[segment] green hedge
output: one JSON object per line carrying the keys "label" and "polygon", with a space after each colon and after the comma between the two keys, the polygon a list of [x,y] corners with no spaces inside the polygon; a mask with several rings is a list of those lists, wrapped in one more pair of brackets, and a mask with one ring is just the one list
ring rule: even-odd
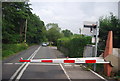
{"label": "green hedge", "polygon": [[74,57],[83,57],[83,54],[84,46],[86,46],[86,45],[91,43],[91,37],[90,36],[76,35],[75,36],[69,37],[70,38],[66,37],[62,38],[57,40],[57,46],[58,50],[62,51],[64,54],[65,52],[65,56]]}
{"label": "green hedge", "polygon": [[27,49],[28,45],[24,43],[19,43],[21,44],[2,44],[2,57],[4,58],[14,54],[25,49]]}

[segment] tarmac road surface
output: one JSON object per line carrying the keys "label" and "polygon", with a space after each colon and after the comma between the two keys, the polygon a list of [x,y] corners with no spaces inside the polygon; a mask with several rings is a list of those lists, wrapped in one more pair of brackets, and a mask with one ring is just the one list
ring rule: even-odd
{"label": "tarmac road surface", "polygon": [[93,73],[91,71],[85,70],[79,65],[73,64],[60,64],[44,63],[19,63],[19,60],[22,56],[22,58],[27,59],[45,58],[62,58],[65,56],[62,53],[58,51],[56,47],[43,47],[39,45],[35,45],[28,48],[28,49],[19,53],[8,58],[4,60],[3,61],[2,68],[3,70],[2,75],[3,81],[106,81],[104,80]]}

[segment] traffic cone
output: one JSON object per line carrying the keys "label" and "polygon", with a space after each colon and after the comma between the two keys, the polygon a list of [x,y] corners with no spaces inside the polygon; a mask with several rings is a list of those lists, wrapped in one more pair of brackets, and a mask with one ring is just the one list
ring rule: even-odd
{"label": "traffic cone", "polygon": [[[111,54],[112,54],[113,46],[113,35],[112,31],[109,31],[108,36],[106,43],[106,45],[103,57],[105,58],[107,56]],[[104,64],[104,72],[107,76],[111,76],[112,66],[109,64]]]}

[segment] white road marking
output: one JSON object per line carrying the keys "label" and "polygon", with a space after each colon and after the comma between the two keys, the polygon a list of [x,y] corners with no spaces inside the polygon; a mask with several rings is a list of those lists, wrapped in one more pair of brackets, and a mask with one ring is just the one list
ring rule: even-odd
{"label": "white road marking", "polygon": [[63,65],[66,66],[71,66],[73,65],[67,64]]}
{"label": "white road marking", "polygon": [[72,81],[67,73],[61,63],[60,64],[60,65],[62,69],[67,77],[69,81]]}
{"label": "white road marking", "polygon": [[16,65],[22,64],[24,63],[13,63]]}
{"label": "white road marking", "polygon": [[89,68],[90,71],[102,79],[106,81],[109,81],[97,73],[90,69]]}
{"label": "white road marking", "polygon": [[[24,72],[30,63],[29,61],[21,71],[17,77],[15,81],[19,81]],[[41,45],[35,52],[33,55],[30,59],[31,61],[37,53],[41,47]]]}
{"label": "white road marking", "polygon": [[[60,65],[58,64],[46,63],[29,63],[29,65]],[[3,63],[6,65],[19,65],[24,63]]]}
{"label": "white road marking", "polygon": [[25,66],[20,72],[15,81],[19,81],[19,80],[21,77],[23,73],[26,69],[28,67],[29,63],[28,62]]}
{"label": "white road marking", "polygon": [[63,65],[67,67],[68,66],[80,67],[80,65],[72,64],[65,64]]}
{"label": "white road marking", "polygon": [[12,63],[3,63],[6,65],[10,65],[14,63]]}
{"label": "white road marking", "polygon": [[[57,64],[51,63],[29,63],[29,65],[60,65],[56,63]],[[3,63],[6,65],[20,65],[24,63],[22,63]],[[64,64],[64,66],[68,67],[66,66],[71,67],[72,66],[79,67],[81,65],[74,65],[68,64]]]}
{"label": "white road marking", "polygon": [[18,73],[26,63],[25,63],[23,64],[22,64],[12,76],[9,81],[12,81]]}
{"label": "white road marking", "polygon": [[73,66],[80,67],[80,65],[79,65],[75,65]]}
{"label": "white road marking", "polygon": [[22,64],[24,63],[3,63],[6,65],[15,65]]}
{"label": "white road marking", "polygon": [[[109,81],[97,73],[90,69],[89,69],[91,72],[97,76],[105,81]],[[85,67],[86,69],[86,66],[82,66]]]}
{"label": "white road marking", "polygon": [[31,63],[28,65],[60,65],[58,64],[51,64],[47,63],[49,64],[45,63]]}
{"label": "white road marking", "polygon": [[[18,73],[24,66],[26,63],[26,62],[22,64],[11,77],[9,81],[12,81]],[[35,51],[28,59],[30,59],[34,54],[35,53],[37,52]],[[40,47],[39,46],[39,48],[40,48]],[[37,50],[38,50],[38,49],[37,48]]]}

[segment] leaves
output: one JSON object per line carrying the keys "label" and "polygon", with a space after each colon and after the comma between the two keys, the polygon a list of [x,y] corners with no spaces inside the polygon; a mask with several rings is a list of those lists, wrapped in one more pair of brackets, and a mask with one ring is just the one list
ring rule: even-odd
{"label": "leaves", "polygon": [[70,57],[82,57],[83,55],[84,46],[86,46],[86,45],[91,43],[91,37],[87,36],[78,35],[74,35],[70,37],[66,37],[58,39],[57,44],[57,48],[64,53],[66,53],[64,54]]}
{"label": "leaves", "polygon": [[105,48],[105,42],[106,44],[105,40],[107,39],[108,31],[113,31],[113,45],[114,49],[116,46],[116,48],[120,48],[120,42],[119,44],[120,38],[120,30],[119,32],[120,28],[120,20],[116,18],[118,17],[114,16],[111,12],[111,15],[109,17],[101,18],[100,19],[100,35],[99,36],[101,40],[99,44],[99,47],[103,49]]}
{"label": "leaves", "polygon": [[67,30],[62,30],[62,34],[63,33],[65,37],[69,37],[73,35],[73,34],[70,30],[66,29]]}
{"label": "leaves", "polygon": [[28,6],[31,5],[25,2],[3,2],[2,7],[2,13],[3,11],[2,18],[2,31],[3,39],[2,37],[3,43],[20,43],[24,41],[25,39],[25,34],[26,20],[27,18],[27,43],[40,43],[46,39],[45,32],[46,34],[46,29],[44,25],[44,22],[42,20],[41,21],[39,17],[34,14],[33,15],[31,11],[32,9]]}
{"label": "leaves", "polygon": [[57,41],[57,39],[62,37],[62,35],[60,31],[60,27],[59,29],[58,24],[52,23],[50,23],[46,25],[48,29],[47,33],[47,37],[50,42],[54,42],[54,45],[56,45]]}

